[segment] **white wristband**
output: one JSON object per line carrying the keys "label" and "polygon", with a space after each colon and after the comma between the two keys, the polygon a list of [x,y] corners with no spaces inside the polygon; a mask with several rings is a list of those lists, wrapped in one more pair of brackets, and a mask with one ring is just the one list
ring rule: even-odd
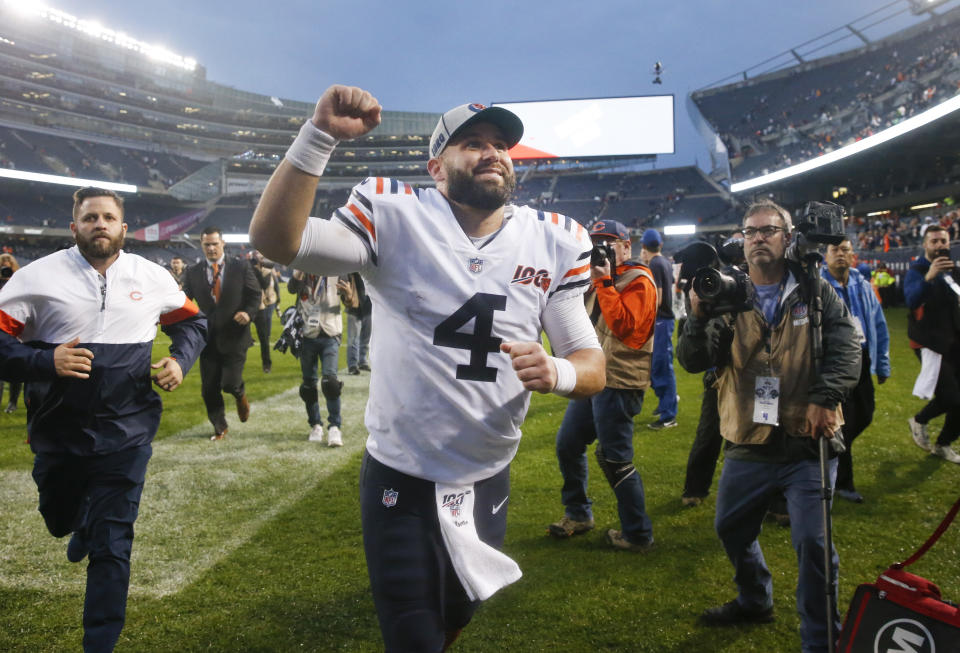
{"label": "white wristband", "polygon": [[557,378],[555,385],[552,392],[560,396],[567,396],[575,389],[577,378],[575,366],[570,361],[563,358],[550,357],[555,366]]}
{"label": "white wristband", "polygon": [[287,151],[285,157],[293,166],[306,173],[317,177],[321,176],[332,153],[339,141],[315,126],[312,120],[308,119],[301,128],[296,138]]}

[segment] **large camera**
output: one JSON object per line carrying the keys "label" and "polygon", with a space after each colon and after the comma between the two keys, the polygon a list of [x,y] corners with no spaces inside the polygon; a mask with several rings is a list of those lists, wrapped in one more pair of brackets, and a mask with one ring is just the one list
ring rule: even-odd
{"label": "large camera", "polygon": [[739,268],[731,265],[720,269],[705,267],[696,272],[692,281],[692,288],[700,298],[705,313],[710,317],[726,313],[738,313],[751,310],[754,305],[755,289],[747,273]]}
{"label": "large camera", "polygon": [[591,252],[591,266],[602,266],[608,260],[612,270],[616,265],[616,257],[612,246],[607,242],[598,242],[593,245]]}
{"label": "large camera", "polygon": [[820,258],[816,251],[817,245],[839,245],[845,239],[844,222],[844,209],[836,203],[812,201],[805,205],[797,218],[796,235],[786,254],[786,258],[799,262],[804,262],[807,255],[811,253],[816,254],[817,264]]}
{"label": "large camera", "polygon": [[708,318],[727,313],[736,313],[752,310],[754,302],[755,289],[746,272],[732,264],[742,260],[742,240],[730,239],[722,245],[719,252],[710,244],[702,241],[692,243],[676,254],[675,258],[681,265],[678,284],[684,291],[692,287],[701,300],[701,308]]}

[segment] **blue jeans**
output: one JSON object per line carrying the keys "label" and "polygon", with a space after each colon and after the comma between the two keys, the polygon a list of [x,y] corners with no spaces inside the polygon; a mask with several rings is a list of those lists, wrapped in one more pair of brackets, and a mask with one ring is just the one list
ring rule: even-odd
{"label": "blue jeans", "polygon": [[[300,354],[300,360],[303,382],[300,391],[301,397],[305,402],[309,423],[311,427],[322,422],[319,405],[318,382],[318,359],[321,373],[325,377],[332,377],[336,380],[338,368],[340,337],[322,336],[318,338],[303,338]],[[326,405],[328,412],[328,425],[341,426],[341,403],[339,395],[335,398],[326,398]]]}
{"label": "blue jeans", "polygon": [[669,421],[675,419],[678,411],[676,381],[673,366],[673,348],[672,339],[674,327],[674,319],[657,319],[655,323],[654,342],[651,367],[650,380],[651,386],[658,399],[658,405],[655,412],[662,421]]}
{"label": "blue jeans", "polygon": [[556,450],[563,482],[561,497],[567,516],[580,522],[592,519],[591,501],[587,496],[588,467],[586,453],[587,445],[598,440],[597,456],[611,464],[601,463],[601,467],[624,468],[626,463],[632,470],[628,475],[611,482],[616,498],[622,531],[630,542],[641,544],[652,539],[652,523],[645,510],[644,488],[639,472],[632,468],[633,450],[633,419],[642,409],[643,391],[607,388],[589,399],[570,401],[556,437]]}
{"label": "blue jeans", "polygon": [[364,317],[358,317],[351,313],[347,313],[347,365],[349,369],[360,365],[369,364],[368,355],[371,332],[371,317],[369,313]]}
{"label": "blue jeans", "polygon": [[[824,540],[820,491],[821,484],[818,460],[805,460],[792,463],[766,463],[726,458],[719,483],[716,508],[715,529],[735,570],[734,579],[738,588],[738,603],[747,610],[758,611],[773,607],[772,580],[757,539],[772,494],[782,491],[785,496],[791,525],[791,537],[798,561],[797,608],[801,621],[801,640],[804,653],[827,651],[827,619],[825,598]],[[832,488],[836,478],[837,462],[834,458],[829,463],[830,484]],[[833,616],[835,634],[840,630],[839,613],[835,608]],[[840,561],[834,548],[832,558],[835,573]],[[832,589],[836,606],[836,583]]]}

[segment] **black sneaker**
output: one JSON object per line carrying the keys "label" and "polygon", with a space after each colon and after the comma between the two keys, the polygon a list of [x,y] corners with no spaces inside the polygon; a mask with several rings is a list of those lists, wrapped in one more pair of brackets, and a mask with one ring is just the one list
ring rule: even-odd
{"label": "black sneaker", "polygon": [[676,419],[667,420],[659,419],[656,421],[648,424],[648,428],[659,431],[664,429],[676,427],[677,423]]}
{"label": "black sneaker", "polygon": [[73,563],[80,562],[89,552],[89,547],[86,540],[79,531],[75,531],[68,543],[66,554],[68,561]]}
{"label": "black sneaker", "polygon": [[839,497],[854,503],[864,503],[864,498],[858,491],[851,489],[847,489],[837,488],[834,493]]}
{"label": "black sneaker", "polygon": [[726,626],[755,623],[772,623],[775,619],[772,607],[759,611],[749,611],[745,609],[734,599],[720,606],[705,610],[700,616],[700,622],[707,626]]}
{"label": "black sneaker", "polygon": [[356,366],[350,366],[348,370],[348,374],[353,375],[359,375],[360,371],[358,367]]}
{"label": "black sneaker", "polygon": [[360,371],[364,371],[369,372],[371,371],[371,367],[366,363],[361,363],[358,367]]}

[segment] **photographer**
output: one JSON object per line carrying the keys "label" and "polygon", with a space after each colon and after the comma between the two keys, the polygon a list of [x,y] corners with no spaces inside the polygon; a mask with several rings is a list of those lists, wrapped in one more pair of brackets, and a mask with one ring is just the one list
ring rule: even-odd
{"label": "photographer", "polygon": [[548,527],[554,537],[566,538],[591,530],[594,526],[590,500],[587,496],[587,446],[597,440],[596,458],[616,496],[621,530],[609,529],[606,534],[607,541],[617,549],[644,553],[653,546],[652,522],[646,512],[643,483],[633,463],[633,419],[641,410],[645,388],[649,387],[658,294],[654,279],[648,268],[630,260],[631,246],[629,231],[618,221],[604,220],[594,224],[590,232],[594,247],[591,259],[591,289],[585,294],[585,304],[603,350],[606,362],[606,388],[591,398],[570,401],[557,435],[556,449],[563,482],[561,498],[565,508],[565,516]]}
{"label": "photographer", "polygon": [[279,272],[272,261],[267,260],[258,251],[252,251],[251,262],[262,291],[261,302],[253,321],[256,328],[260,347],[263,373],[270,373],[272,369],[271,348],[271,331],[273,316],[277,309],[279,281]]}
{"label": "photographer", "polygon": [[[311,429],[307,440],[314,442],[322,442],[324,437],[322,419],[319,403],[319,393],[323,395],[328,413],[327,446],[332,447],[343,446],[341,426],[341,396],[343,385],[337,375],[342,329],[340,306],[339,278],[309,274],[296,269],[287,285],[290,293],[297,295],[297,309],[304,324],[299,358],[303,380],[298,393],[304,402]],[[318,363],[321,371],[318,377]]]}
{"label": "photographer", "polygon": [[[960,274],[950,256],[948,231],[940,225],[930,225],[923,235],[924,256],[912,263],[904,282],[904,292],[908,310],[908,336],[912,347],[922,362],[921,377],[930,378],[929,387],[917,387],[913,392],[919,396],[934,397],[929,403],[909,421],[912,437],[918,446],[953,463],[960,464],[960,455],[949,446],[960,437],[960,283]],[[945,413],[946,419],[935,444],[931,445],[926,427],[930,420]]]}
{"label": "photographer", "polygon": [[[813,363],[809,307],[813,294],[805,270],[785,257],[794,226],[788,212],[772,201],[762,200],[748,207],[743,221],[744,253],[755,292],[754,307],[736,314],[730,327],[691,291],[691,312],[680,338],[677,358],[688,372],[702,372],[716,365],[721,434],[725,441],[725,462],[718,486],[715,529],[735,570],[738,597],[701,615],[701,623],[712,626],[770,622],[774,620],[772,581],[757,540],[770,499],[780,491],[786,496],[791,525],[791,534],[799,565],[797,600],[803,652],[827,651],[828,617],[839,631],[839,613],[827,614],[824,590],[826,583],[824,526],[821,517],[821,484],[817,438],[834,436],[842,421],[837,407],[860,377],[860,349],[851,317],[827,281],[817,278],[822,305],[822,372],[817,374]],[[831,484],[836,476],[836,458],[827,461]],[[830,552],[835,567],[839,562],[835,551]]]}

